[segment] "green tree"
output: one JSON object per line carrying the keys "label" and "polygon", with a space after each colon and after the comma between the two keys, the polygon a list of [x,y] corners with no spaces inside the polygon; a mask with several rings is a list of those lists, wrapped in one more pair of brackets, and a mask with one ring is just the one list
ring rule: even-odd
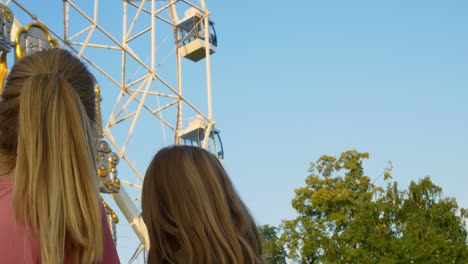
{"label": "green tree", "polygon": [[[468,263],[467,245],[466,242],[467,234],[465,222],[468,216],[465,209],[460,210],[454,198],[445,198],[442,193],[442,189],[431,182],[428,176],[417,183],[411,182],[408,191],[400,192],[399,207],[395,212],[399,215],[394,224],[395,228],[399,231],[399,240],[401,247],[393,253],[403,259],[410,260],[416,263]],[[459,215],[456,214],[460,211]]]}
{"label": "green tree", "polygon": [[277,228],[273,226],[267,225],[259,226],[259,230],[262,238],[262,248],[263,254],[262,259],[264,264],[286,264],[286,258],[287,254],[283,247],[279,244],[279,240],[277,236]]}
{"label": "green tree", "polygon": [[[297,218],[283,222],[280,243],[288,249],[288,257],[301,263],[461,263],[468,262],[468,248],[466,242],[467,235],[465,221],[468,217],[466,210],[459,207],[453,198],[443,198],[442,189],[431,182],[429,178],[425,178],[417,183],[412,182],[408,190],[402,191],[398,189],[397,183],[389,183],[386,189],[374,185],[369,177],[364,174],[362,162],[370,155],[353,150],[342,153],[340,157],[323,156],[316,162],[311,164],[310,174],[306,179],[306,186],[295,190],[296,196],[291,203],[298,214]],[[391,168],[384,172],[384,179],[390,179]]]}

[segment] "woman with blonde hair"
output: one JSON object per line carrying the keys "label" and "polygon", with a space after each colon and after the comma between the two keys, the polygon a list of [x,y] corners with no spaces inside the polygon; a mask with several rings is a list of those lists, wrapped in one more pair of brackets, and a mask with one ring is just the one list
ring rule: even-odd
{"label": "woman with blonde hair", "polygon": [[143,219],[147,226],[150,243],[150,249],[148,255],[148,263],[210,263],[229,264],[246,263],[250,264],[261,263],[261,244],[256,225],[247,208],[238,195],[232,183],[220,162],[214,155],[201,148],[189,146],[173,146],[160,150],[153,159],[146,172],[143,185],[142,199]]}
{"label": "woman with blonde hair", "polygon": [[0,101],[0,263],[42,263],[47,264],[70,263],[120,263],[100,203],[96,173],[95,146],[97,142],[95,95],[94,91],[95,79],[82,62],[65,50],[59,49],[44,50],[25,57],[15,64],[7,77]]}

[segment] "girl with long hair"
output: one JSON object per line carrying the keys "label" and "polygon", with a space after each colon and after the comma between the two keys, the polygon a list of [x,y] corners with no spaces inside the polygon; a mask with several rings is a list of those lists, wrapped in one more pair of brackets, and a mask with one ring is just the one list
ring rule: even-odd
{"label": "girl with long hair", "polygon": [[146,172],[143,185],[142,200],[143,219],[147,226],[150,243],[148,258],[148,264],[163,263],[183,263],[252,264],[261,263],[261,244],[257,227],[247,208],[240,198],[222,165],[216,157],[204,149],[190,146],[171,146],[160,150],[152,160]]}
{"label": "girl with long hair", "polygon": [[48,264],[71,263],[119,263],[114,244],[100,203],[96,167],[95,147],[97,140],[95,97],[95,79],[82,62],[64,49],[51,49],[34,53],[23,58],[14,65],[7,77],[0,101],[0,263],[39,263]]}

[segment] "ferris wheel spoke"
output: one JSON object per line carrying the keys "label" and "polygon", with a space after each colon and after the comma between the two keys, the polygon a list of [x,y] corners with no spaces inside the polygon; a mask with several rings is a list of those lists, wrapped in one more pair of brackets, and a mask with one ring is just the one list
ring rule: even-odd
{"label": "ferris wheel spoke", "polygon": [[150,81],[147,75],[138,87],[135,92],[131,93],[130,93],[128,89],[125,92],[129,95],[130,95],[129,97],[120,110],[114,117],[110,122],[112,123],[116,120],[114,119],[117,118],[127,109],[131,102],[135,99],[138,92],[140,92],[145,85],[147,86]]}
{"label": "ferris wheel spoke", "polygon": [[203,8],[201,8],[198,6],[186,0],[179,0],[194,8],[201,12],[205,13],[206,9],[205,11]]}
{"label": "ferris wheel spoke", "polygon": [[90,25],[74,35],[72,37],[68,38],[68,41],[71,41],[76,38],[80,36],[93,27],[94,26]]}
{"label": "ferris wheel spoke", "polygon": [[114,46],[98,44],[86,43],[88,44],[81,42],[71,42],[69,40],[67,44],[72,45],[78,46],[82,46],[96,48],[106,49],[113,50],[119,50],[121,49],[116,46]]}
{"label": "ferris wheel spoke", "polygon": [[[162,122],[169,128],[173,131],[175,132],[176,131],[174,127],[169,123],[165,120],[157,115],[154,114],[155,117],[157,118]],[[153,109],[152,111],[147,105],[143,105],[143,109],[144,108],[151,113],[153,113]],[[134,98],[135,101],[140,102],[140,100],[138,98]]]}
{"label": "ferris wheel spoke", "polygon": [[159,68],[164,64],[167,59],[168,59],[176,52],[177,48],[178,47],[174,46],[170,53],[167,54],[166,57],[163,58],[156,67]]}
{"label": "ferris wheel spoke", "polygon": [[[113,78],[105,71],[101,68],[95,63],[86,56],[84,55],[83,54],[80,58],[87,62],[89,64],[95,69],[98,71],[105,77],[115,85],[121,89],[123,90],[120,83],[118,82]],[[78,50],[72,45],[66,43],[66,42],[62,40],[68,48],[69,48],[74,52],[77,54],[78,54]]]}
{"label": "ferris wheel spoke", "polygon": [[147,75],[145,75],[141,77],[129,84],[127,84],[126,88],[128,91],[128,88],[132,87],[141,82],[147,78]]}
{"label": "ferris wheel spoke", "polygon": [[135,35],[127,39],[126,42],[127,44],[141,36],[146,33],[150,31],[151,29],[151,27],[149,27],[141,31]]}
{"label": "ferris wheel spoke", "polygon": [[[174,101],[165,105],[166,106],[159,107],[159,108],[155,110],[150,110],[149,108],[150,112],[154,115],[157,114],[166,109],[178,103],[178,100],[177,100],[175,101]],[[127,120],[136,115],[136,111],[135,111],[111,123],[109,124],[112,126],[114,126]]]}
{"label": "ferris wheel spoke", "polygon": [[142,181],[144,180],[144,178],[135,166],[129,159],[125,153],[123,156],[122,154],[122,159],[124,159],[128,165],[139,179]]}
{"label": "ferris wheel spoke", "polygon": [[[205,131],[204,137],[202,138],[209,138],[209,136],[211,132],[213,125],[212,123],[209,123]],[[209,141],[210,140],[204,140],[203,143],[202,147],[206,149],[208,145]]]}
{"label": "ferris wheel spoke", "polygon": [[[92,19],[74,3],[70,0],[64,0],[71,6],[90,23],[92,24],[102,33],[110,40],[116,44],[120,49],[124,50],[137,62],[141,65],[149,71],[147,72],[152,72],[150,68],[133,52],[128,45],[124,45],[117,40],[108,32],[98,24]],[[11,0],[14,1],[16,0]]]}
{"label": "ferris wheel spoke", "polygon": [[111,127],[111,123],[109,122],[113,122],[115,119],[115,115],[114,115],[117,110],[118,105],[119,107],[120,102],[123,98],[125,94],[124,92],[120,92],[118,96],[115,104],[112,111],[110,116],[108,120],[110,120],[109,121],[106,126],[106,130],[109,130]]}
{"label": "ferris wheel spoke", "polygon": [[156,114],[153,115],[157,118],[163,123],[170,129],[174,132],[177,130],[163,118],[159,116]]}
{"label": "ferris wheel spoke", "polygon": [[130,182],[126,180],[121,179],[121,181],[120,179],[121,183],[135,188],[141,190],[142,190],[142,186],[140,185],[135,184]]}
{"label": "ferris wheel spoke", "polygon": [[182,100],[189,106],[199,115],[206,120],[209,121],[209,118],[195,106],[189,101],[185,98],[186,97],[181,96],[181,100]]}
{"label": "ferris wheel spoke", "polygon": [[[176,24],[175,23],[164,18],[158,15],[155,15],[155,17],[168,24],[172,26],[176,26]],[[144,8],[142,8],[142,11],[147,14],[151,15],[151,11]],[[134,6],[132,7],[138,8],[138,5],[137,5],[133,3],[129,2],[129,5]]]}
{"label": "ferris wheel spoke", "polygon": [[129,28],[126,33],[125,38],[126,39],[128,39],[132,32],[135,25],[139,18],[144,5],[145,5],[146,1],[144,0],[143,0],[138,8],[138,9],[131,23]]}
{"label": "ferris wheel spoke", "polygon": [[[179,95],[180,99],[184,101],[188,105],[199,115],[203,117],[204,119],[209,121],[210,119],[206,117],[206,115],[196,107],[188,100],[183,96],[177,92],[174,88],[158,75],[157,73],[151,74],[160,81],[168,88],[174,93]],[[127,93],[128,93],[128,91],[124,91]],[[135,100],[137,100],[136,97]]]}
{"label": "ferris wheel spoke", "polygon": [[[109,80],[117,86],[121,88],[122,90],[120,83],[118,82],[110,76],[107,72],[102,69],[88,58],[87,56],[83,55],[82,54],[81,58],[91,65],[94,68],[98,71]],[[77,49],[70,45],[66,45],[76,53],[78,53]]]}
{"label": "ferris wheel spoke", "polygon": [[[156,52],[158,52],[160,48],[164,45],[165,45],[169,38],[169,35],[166,35],[166,36],[162,42],[159,46],[159,47],[156,48]],[[172,55],[171,53],[172,51],[167,55]],[[175,49],[175,48],[176,47],[172,48]]]}
{"label": "ferris wheel spoke", "polygon": [[[137,110],[131,125],[129,131],[125,144],[124,144],[122,149],[122,153],[125,153],[126,150],[131,138],[133,135],[134,130],[139,117],[145,101],[147,95],[148,94],[144,93],[140,102],[139,103]],[[146,85],[145,91],[146,93],[149,89],[151,85],[150,79],[148,79],[148,81]]]}
{"label": "ferris wheel spoke", "polygon": [[[158,113],[148,107],[147,105],[143,105],[143,108],[152,114],[158,119],[165,125],[173,131],[175,132],[176,130],[172,125],[161,117],[156,114]],[[111,116],[110,120],[107,125],[106,128],[109,129],[115,125],[117,124],[115,120],[115,116]],[[141,101],[137,98],[134,98],[135,101],[139,102]],[[173,103],[175,104],[178,103],[177,101]]]}
{"label": "ferris wheel spoke", "polygon": [[[145,110],[148,110],[151,114],[155,115],[160,113],[162,111],[178,103],[178,100],[177,100],[165,105],[155,110],[147,109],[145,107]],[[113,126],[125,121],[136,115],[136,111],[125,116],[118,120],[111,123],[110,125]],[[158,103],[159,105],[159,102]]]}
{"label": "ferris wheel spoke", "polygon": [[125,121],[136,115],[136,111],[134,112],[133,112],[111,123],[110,126],[112,127]]}
{"label": "ferris wheel spoke", "polygon": [[[161,111],[166,108],[164,108],[161,109],[160,104],[160,98],[156,96],[158,107],[160,110],[152,114],[158,116],[159,116],[161,120],[164,120],[163,116]],[[161,122],[161,125],[163,133],[164,145],[167,146],[167,137],[165,128],[163,124]],[[174,104],[178,103],[178,100],[177,100],[173,102],[175,103]],[[169,107],[170,105],[166,107]]]}
{"label": "ferris wheel spoke", "polygon": [[120,47],[138,63],[140,64],[140,66],[146,70],[147,70],[148,73],[152,73],[153,72],[149,66],[144,62],[143,61],[133,50],[129,45],[125,45],[125,47],[121,47],[123,46],[119,44],[119,48]]}
{"label": "ferris wheel spoke", "polygon": [[143,243],[140,243],[139,245],[132,256],[128,263],[131,264],[136,261],[139,256],[143,251],[144,253],[145,248]]}
{"label": "ferris wheel spoke", "polygon": [[18,0],[12,0],[8,2],[12,2],[21,9],[33,19],[33,20],[38,21],[37,18],[37,16],[31,12],[17,1]]}
{"label": "ferris wheel spoke", "polygon": [[174,93],[177,94],[177,91],[164,79],[158,74],[154,73],[151,74],[156,78],[168,88]]}
{"label": "ferris wheel spoke", "polygon": [[168,2],[170,3],[166,5],[155,11],[155,15],[157,15],[162,12],[166,10],[178,2],[180,0],[175,0],[177,1]]}
{"label": "ferris wheel spoke", "polygon": [[88,45],[89,42],[96,28],[95,24],[94,26],[92,26],[88,33],[87,37],[86,37],[85,41],[81,47],[81,48],[77,56],[80,57],[83,55],[84,51]]}
{"label": "ferris wheel spoke", "polygon": [[[166,94],[160,93],[156,91],[155,92],[151,91],[149,91],[148,94],[150,95],[162,97],[168,98],[175,99],[179,100],[179,96],[175,95]],[[129,92],[136,92],[141,93],[141,91],[138,91],[134,89],[128,89]]]}
{"label": "ferris wheel spoke", "polygon": [[[152,114],[157,114],[166,109],[178,103],[179,100],[176,100],[163,106],[158,108],[158,109],[151,111]],[[159,106],[159,97],[157,97],[158,103]]]}

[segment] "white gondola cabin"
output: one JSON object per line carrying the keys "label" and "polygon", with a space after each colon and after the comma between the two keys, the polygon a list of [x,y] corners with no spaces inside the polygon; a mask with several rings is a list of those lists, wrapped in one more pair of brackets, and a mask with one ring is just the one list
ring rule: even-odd
{"label": "white gondola cabin", "polygon": [[185,13],[185,18],[177,24],[177,39],[176,39],[180,54],[185,57],[195,62],[204,59],[206,55],[205,35],[209,35],[209,53],[212,54],[216,52],[217,40],[216,32],[214,26],[214,22],[209,21],[209,32],[205,34],[205,27],[202,13],[197,8],[190,8]]}
{"label": "white gondola cabin", "polygon": [[[207,127],[208,129],[208,124],[200,117],[196,117],[189,121],[188,127],[182,131],[180,138],[180,143],[182,144],[202,147],[204,142],[204,138]],[[209,136],[208,150],[218,158],[223,161],[224,155],[223,147],[220,135],[220,131],[212,127]]]}
{"label": "white gondola cabin", "polygon": [[18,60],[27,55],[29,55],[35,52],[52,48],[58,48],[59,46],[57,40],[52,38],[50,33],[48,29],[44,25],[40,23],[32,23],[23,28],[19,29],[16,36],[15,59]]}

